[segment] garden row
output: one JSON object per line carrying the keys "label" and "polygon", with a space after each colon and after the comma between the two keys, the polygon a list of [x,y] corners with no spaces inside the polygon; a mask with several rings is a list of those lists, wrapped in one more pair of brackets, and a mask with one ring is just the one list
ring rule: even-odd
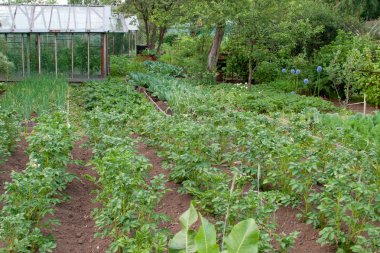
{"label": "garden row", "polygon": [[[103,237],[108,237],[113,239],[109,249],[112,252],[166,252],[169,230],[159,225],[168,219],[164,214],[155,212],[158,203],[166,192],[164,175],[160,174],[153,177],[148,174],[152,167],[145,157],[138,155],[134,147],[135,143],[130,136],[134,131],[144,115],[157,113],[141,94],[136,93],[132,86],[128,86],[123,82],[112,80],[107,82],[94,82],[78,89],[76,95],[79,106],[86,109],[82,113],[82,127],[88,136],[95,153],[92,163],[99,175],[98,179],[91,179],[99,185],[96,200],[102,204],[102,208],[94,210],[93,215],[97,225],[101,231],[99,235]],[[182,229],[169,245],[172,251],[182,249],[212,247],[213,252],[219,252],[216,243],[216,233],[212,225],[203,218],[201,220],[203,225],[195,238],[195,233],[189,232],[191,224],[195,222],[198,216],[194,208],[191,208],[180,217]],[[230,252],[238,252],[235,246],[238,242],[245,243],[248,251],[257,248],[258,231],[254,221],[250,219],[240,224],[226,240],[226,249]],[[193,238],[196,246],[185,239],[186,235]],[[244,239],[243,233],[255,235],[249,239]],[[235,236],[239,239],[231,238]]]}
{"label": "garden row", "polygon": [[71,152],[74,140],[72,129],[66,125],[66,114],[61,112],[57,112],[50,115],[42,116],[38,118],[38,125],[34,127],[33,131],[27,138],[29,145],[28,149],[29,161],[26,168],[23,172],[13,172],[11,176],[13,181],[6,183],[5,192],[1,197],[3,207],[0,213],[0,222],[1,226],[0,235],[2,246],[1,252],[34,252],[38,250],[40,252],[51,252],[55,247],[54,239],[49,235],[45,235],[49,232],[48,228],[59,223],[59,221],[51,218],[55,205],[67,199],[63,192],[69,182],[76,178],[74,175],[67,173],[66,168],[71,159]]}
{"label": "garden row", "polygon": [[0,163],[4,162],[6,159],[14,149],[15,148],[19,133],[20,126],[20,122],[16,115],[11,111],[4,109],[0,106]]}
{"label": "garden row", "polygon": [[131,121],[136,120],[144,111],[152,109],[145,104],[141,96],[134,91],[132,87],[126,85],[122,82],[113,80],[105,82],[91,82],[77,89],[75,96],[78,106],[82,108],[79,113],[81,118],[80,123],[85,133],[89,138],[89,143],[95,153],[91,163],[100,177],[91,179],[98,187],[96,201],[101,203],[101,207],[93,210],[93,217],[100,231],[97,236],[110,238],[112,242],[109,248],[109,252],[132,252],[136,253],[147,252],[165,252],[168,233],[165,229],[159,228],[159,224],[167,218],[161,214],[155,213],[154,209],[166,192],[164,175],[158,175],[152,178],[149,173],[152,168],[146,157],[138,155],[134,147],[135,142],[130,136],[132,130]]}
{"label": "garden row", "polygon": [[[379,138],[379,114],[367,117],[359,116],[345,116],[321,113],[312,108],[301,110],[289,110],[297,112],[288,114],[275,110],[269,115],[257,114],[255,108],[240,106],[249,103],[250,95],[240,95],[243,91],[235,92],[229,88],[221,86],[214,88],[195,84],[187,79],[182,80],[150,73],[144,74],[135,73],[130,75],[130,81],[135,84],[144,86],[160,99],[166,100],[175,114],[171,118],[153,111],[140,118],[138,128],[150,144],[159,147],[171,170],[171,179],[182,183],[184,192],[192,193],[196,198],[198,206],[220,219],[224,217],[227,209],[231,209],[227,222],[227,226],[248,217],[254,217],[261,228],[260,251],[273,251],[272,241],[275,227],[271,214],[281,205],[290,204],[300,209],[299,217],[321,229],[319,243],[336,245],[340,249],[357,252],[375,252],[380,245],[379,237],[380,229],[376,224],[379,220],[380,203],[379,198],[379,145],[377,141],[369,142],[367,138]],[[286,236],[274,235],[283,247],[291,247],[288,237],[294,238],[294,234]],[[292,101],[311,101],[301,96],[286,94],[297,98]],[[322,111],[325,102],[318,102],[316,106],[322,105]],[[223,227],[223,222],[220,222],[219,230]],[[299,108],[308,106],[304,103]],[[231,184],[235,185],[231,192]],[[289,101],[284,97],[285,103]]]}

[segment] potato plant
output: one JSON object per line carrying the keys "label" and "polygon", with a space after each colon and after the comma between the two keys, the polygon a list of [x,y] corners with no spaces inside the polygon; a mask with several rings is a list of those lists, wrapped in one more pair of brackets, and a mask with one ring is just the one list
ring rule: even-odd
{"label": "potato plant", "polygon": [[141,97],[131,87],[119,82],[109,81],[102,83],[91,83],[77,91],[78,101],[85,110],[81,112],[83,116],[81,123],[89,139],[89,145],[93,148],[94,156],[91,162],[99,175],[99,179],[91,178],[98,186],[96,201],[102,204],[100,208],[95,209],[92,214],[99,229],[98,236],[110,238],[112,242],[107,251],[112,252],[133,252],[137,253],[144,252],[166,252],[167,233],[159,228],[159,224],[167,218],[163,215],[155,213],[155,208],[165,193],[165,180],[163,175],[158,175],[152,178],[148,175],[152,166],[145,157],[138,155],[134,147],[135,142],[129,137],[131,126],[131,121],[146,110],[146,106]]}
{"label": "potato plant", "polygon": [[[172,179],[183,184],[183,191],[191,193],[196,197],[197,204],[207,211],[222,216],[226,206],[231,206],[237,214],[244,210],[244,195],[239,196],[239,185],[235,188],[237,199],[231,198],[228,187],[231,183],[231,173],[237,171],[242,179],[241,185],[248,183],[252,184],[252,188],[272,194],[274,188],[283,194],[277,198],[277,204],[290,204],[300,209],[299,217],[321,229],[319,242],[337,245],[338,249],[358,252],[364,250],[370,252],[379,247],[377,227],[373,225],[379,221],[379,174],[378,170],[379,158],[378,154],[379,146],[378,141],[368,142],[368,136],[377,139],[377,116],[366,119],[355,118],[345,119],[345,115],[332,116],[321,113],[314,109],[306,109],[296,113],[285,113],[281,111],[273,111],[268,115],[261,115],[251,111],[250,107],[241,107],[249,99],[246,95],[236,96],[232,102],[218,103],[229,93],[221,89],[217,93],[207,87],[196,86],[185,80],[165,79],[155,74],[136,74],[131,76],[135,85],[140,82],[161,99],[166,100],[176,115],[169,117],[152,113],[142,116],[139,131],[144,134],[150,144],[160,147],[161,153],[167,160]],[[274,251],[265,242],[265,226],[261,227],[260,217],[256,218],[262,233],[260,243],[262,251]],[[250,203],[250,210],[257,213],[257,208]],[[229,222],[235,222],[233,212]],[[334,124],[330,118],[338,122]]]}
{"label": "potato plant", "polygon": [[60,221],[45,217],[54,213],[54,206],[66,199],[63,192],[69,182],[77,177],[66,172],[66,166],[71,159],[71,152],[74,140],[72,129],[66,125],[66,114],[61,112],[57,112],[50,115],[41,116],[38,120],[38,125],[34,127],[33,131],[27,138],[29,145],[28,152],[30,160],[26,169],[22,172],[12,172],[12,181],[6,183],[5,192],[1,197],[3,207],[0,213],[0,240],[4,242],[2,246],[1,252],[51,252],[55,247],[54,239],[49,235],[42,234],[42,228],[48,228],[59,223]]}
{"label": "potato plant", "polygon": [[8,110],[4,109],[0,105],[0,163],[6,162],[6,159],[15,148],[19,136],[20,126],[20,121],[16,114],[17,113],[12,112]]}

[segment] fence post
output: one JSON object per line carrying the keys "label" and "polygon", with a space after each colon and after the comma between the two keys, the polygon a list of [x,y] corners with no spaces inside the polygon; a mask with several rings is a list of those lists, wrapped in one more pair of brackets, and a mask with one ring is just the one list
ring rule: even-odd
{"label": "fence post", "polygon": [[366,98],[366,94],[364,94],[364,101],[363,114],[366,115],[366,105],[367,107]]}

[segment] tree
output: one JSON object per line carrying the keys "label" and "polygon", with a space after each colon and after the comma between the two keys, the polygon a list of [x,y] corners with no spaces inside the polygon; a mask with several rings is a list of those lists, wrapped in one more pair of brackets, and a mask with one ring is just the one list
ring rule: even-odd
{"label": "tree", "polygon": [[159,31],[158,44],[156,49],[158,53],[159,52],[163,43],[165,34],[166,34],[168,27],[169,27],[175,23],[180,15],[182,1],[180,0],[168,0],[164,1],[157,1],[156,4],[156,8],[154,8],[151,22],[154,23],[155,26],[159,27]]}
{"label": "tree", "polygon": [[196,16],[206,26],[213,26],[215,30],[213,41],[208,54],[207,69],[211,72],[215,71],[216,66],[222,41],[224,37],[225,33],[226,22],[235,20],[246,7],[250,4],[251,0],[234,0],[236,1],[222,0],[204,1],[202,0],[191,0],[186,3],[185,8],[189,10],[187,18]]}
{"label": "tree", "polygon": [[146,45],[151,49],[156,49],[157,31],[159,31],[159,37],[158,42],[157,51],[159,51],[164,39],[164,36],[166,32],[168,27],[173,24],[177,17],[180,10],[179,5],[185,0],[126,0],[122,5],[121,3],[119,10],[126,13],[137,13],[139,17],[143,20],[146,40]]}
{"label": "tree", "polygon": [[334,5],[340,11],[347,14],[352,15],[363,18],[367,20],[374,19],[376,19],[380,17],[380,2],[377,0],[325,0],[325,1]]}
{"label": "tree", "polygon": [[303,16],[303,12],[311,1],[303,1],[305,3],[270,0],[253,0],[244,10],[233,25],[233,31],[231,36],[229,48],[232,54],[237,55],[247,63],[248,75],[248,87],[250,91],[254,72],[259,66],[261,62],[272,62],[278,60],[289,58],[297,51],[306,56],[306,47],[308,43],[314,36],[323,31],[323,26],[313,26],[308,18]]}

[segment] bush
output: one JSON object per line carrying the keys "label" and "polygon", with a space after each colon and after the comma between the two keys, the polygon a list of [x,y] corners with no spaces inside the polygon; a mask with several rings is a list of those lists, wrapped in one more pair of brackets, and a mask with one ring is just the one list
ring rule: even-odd
{"label": "bush", "polygon": [[125,56],[111,56],[110,76],[115,77],[124,77],[130,73],[133,72],[146,72],[146,70],[144,64],[142,64],[142,62],[136,60],[136,59]]}
{"label": "bush", "polygon": [[160,58],[161,61],[174,65],[182,67],[189,75],[199,78],[202,78],[203,74],[206,70],[207,55],[209,48],[211,44],[211,37],[206,33],[196,37],[186,36],[182,36],[175,41],[172,46],[165,44],[162,46],[162,50],[164,53]]}
{"label": "bush", "polygon": [[[319,65],[323,66],[325,71],[322,74],[320,89],[331,96],[333,91],[338,97],[344,97],[348,100],[351,95],[355,93],[359,94],[370,93],[370,101],[374,103],[379,103],[378,98],[380,95],[377,91],[376,79],[374,81],[369,73],[374,71],[379,68],[377,63],[379,56],[378,57],[379,46],[369,38],[364,36],[357,36],[347,32],[340,31],[336,39],[330,44],[322,48],[315,56],[315,66]],[[317,75],[316,71],[312,72]]]}
{"label": "bush", "polygon": [[0,74],[3,75],[7,76],[7,77],[13,72],[15,67],[13,63],[10,61],[8,59],[4,54],[0,52]]}
{"label": "bush", "polygon": [[18,118],[16,117],[16,113],[11,112],[0,107],[0,163],[4,162],[5,161],[7,156],[9,156],[16,146],[16,141],[17,141],[20,128],[20,122]]}
{"label": "bush", "polygon": [[176,77],[181,77],[184,75],[184,71],[183,68],[169,64],[163,62],[153,61],[145,61],[144,64],[145,67],[151,72],[159,74],[171,76]]}
{"label": "bush", "polygon": [[258,66],[257,70],[254,77],[256,83],[263,83],[272,81],[276,79],[280,73],[281,68],[278,63],[263,61]]}

